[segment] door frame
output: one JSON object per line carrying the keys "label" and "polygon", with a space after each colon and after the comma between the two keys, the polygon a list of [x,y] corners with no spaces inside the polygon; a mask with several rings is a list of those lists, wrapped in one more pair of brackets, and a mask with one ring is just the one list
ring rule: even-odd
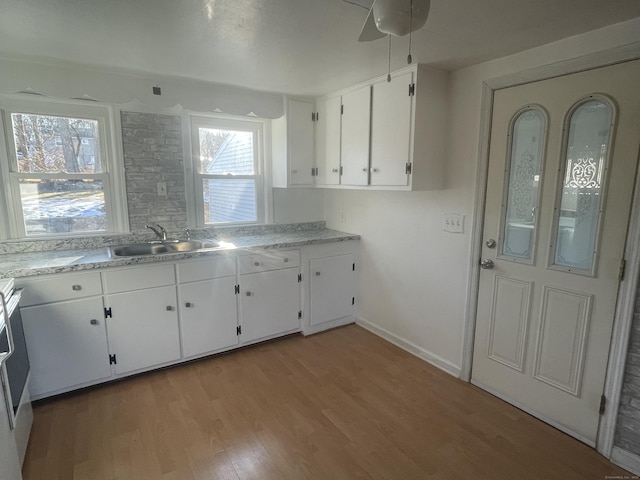
{"label": "door frame", "polygon": [[[482,89],[481,114],[474,205],[471,233],[469,274],[467,286],[468,295],[466,303],[463,350],[460,378],[469,383],[471,376],[479,287],[481,250],[489,160],[489,153],[494,92],[501,89],[640,59],[640,41],[619,47],[490,79],[483,82]],[[624,257],[627,263],[625,276],[619,287],[604,390],[607,401],[607,407],[599,422],[596,449],[610,459],[612,450],[631,326],[640,269],[640,175],[636,175],[634,195],[628,227]]]}

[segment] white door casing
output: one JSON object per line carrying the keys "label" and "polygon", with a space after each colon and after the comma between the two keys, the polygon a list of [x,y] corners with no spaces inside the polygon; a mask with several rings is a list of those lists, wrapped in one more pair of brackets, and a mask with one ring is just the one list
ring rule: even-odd
{"label": "white door casing", "polygon": [[[494,270],[483,270],[480,279],[472,381],[547,420],[586,442],[594,446],[598,427],[598,412],[604,381],[618,286],[618,269],[622,258],[635,172],[640,124],[640,104],[633,80],[640,75],[639,61],[496,91],[495,96],[485,213],[482,257],[496,262]],[[605,94],[613,100],[615,126],[610,160],[608,196],[600,225],[599,252],[592,272],[574,270],[569,268],[555,269],[550,251],[555,245],[554,228],[559,167],[564,164],[563,130],[566,117],[574,106],[592,94]],[[546,162],[541,175],[541,203],[537,212],[538,228],[532,264],[500,254],[504,239],[501,235],[503,188],[508,178],[505,174],[511,142],[507,138],[514,115],[527,105],[540,105],[547,114]],[[491,249],[483,244],[490,238],[498,239],[497,248]]]}

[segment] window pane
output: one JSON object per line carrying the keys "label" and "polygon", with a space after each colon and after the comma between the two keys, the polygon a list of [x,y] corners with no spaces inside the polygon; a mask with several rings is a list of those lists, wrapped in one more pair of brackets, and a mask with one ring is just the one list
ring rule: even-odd
{"label": "window pane", "polygon": [[100,152],[99,129],[97,120],[18,113],[11,114],[14,141],[18,163],[18,171],[26,173],[102,173]]}
{"label": "window pane", "polygon": [[24,217],[26,234],[30,235],[102,231],[106,230],[105,200],[102,180],[73,180],[57,179],[55,180],[20,180],[20,193]]}
{"label": "window pane", "polygon": [[594,262],[603,182],[608,154],[612,116],[611,108],[605,103],[598,101],[590,101],[580,106],[572,115],[569,126],[566,158],[562,180],[562,193],[557,224],[557,235],[555,249],[555,264],[587,270],[591,270]]}
{"label": "window pane", "polygon": [[253,132],[225,130],[200,127],[199,131],[200,157],[199,173],[217,175],[253,175],[255,171],[254,163]]}
{"label": "window pane", "polygon": [[249,222],[257,222],[255,179],[231,179],[203,179],[203,192],[205,224],[218,223]]}
{"label": "window pane", "polygon": [[503,228],[504,241],[502,247],[502,254],[527,260],[531,260],[535,238],[536,223],[536,211],[539,199],[539,190],[545,127],[545,119],[540,112],[533,110],[527,110],[519,115],[513,125],[508,187],[506,207],[505,224]]}

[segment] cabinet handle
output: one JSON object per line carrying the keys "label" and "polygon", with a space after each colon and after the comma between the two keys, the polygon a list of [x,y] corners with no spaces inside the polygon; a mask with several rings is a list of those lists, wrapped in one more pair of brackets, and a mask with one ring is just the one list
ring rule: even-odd
{"label": "cabinet handle", "polygon": [[98,320],[96,319],[91,319],[90,322],[91,325],[98,325]]}
{"label": "cabinet handle", "polygon": [[367,169],[366,167],[361,170],[364,172],[368,172],[368,167]]}
{"label": "cabinet handle", "polygon": [[186,302],[185,305],[185,307],[190,308],[194,306],[193,303],[189,302]]}
{"label": "cabinet handle", "polygon": [[321,274],[321,272],[317,271],[315,273],[316,276],[320,276]]}
{"label": "cabinet handle", "polygon": [[337,173],[338,171],[338,169],[337,168],[333,168],[332,171],[332,173]]}
{"label": "cabinet handle", "polygon": [[168,311],[172,311],[173,309],[173,307],[171,306],[166,306],[166,310]]}
{"label": "cabinet handle", "polygon": [[380,170],[377,168],[372,168],[371,171],[375,173],[376,173]]}
{"label": "cabinet handle", "polygon": [[72,290],[75,291],[80,291],[82,289],[81,285],[77,284],[73,284],[75,285],[72,285]]}
{"label": "cabinet handle", "polygon": [[256,262],[258,261],[254,262],[254,266],[259,266],[260,264],[260,262]]}
{"label": "cabinet handle", "polygon": [[289,259],[288,258],[284,258],[284,262],[287,263],[289,262]]}
{"label": "cabinet handle", "polygon": [[253,294],[252,292],[248,291],[246,291],[245,295],[248,296],[252,296]]}

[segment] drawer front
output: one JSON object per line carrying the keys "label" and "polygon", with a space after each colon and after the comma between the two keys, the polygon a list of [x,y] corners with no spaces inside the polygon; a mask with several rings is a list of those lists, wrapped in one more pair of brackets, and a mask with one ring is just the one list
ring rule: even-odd
{"label": "drawer front", "polygon": [[275,251],[256,254],[242,255],[238,257],[238,274],[256,273],[265,271],[276,270],[287,268],[298,267],[300,263],[300,254],[299,250],[286,250],[282,251]]}
{"label": "drawer front", "polygon": [[164,265],[138,266],[113,270],[108,270],[103,272],[106,293],[111,294],[163,286],[167,286],[175,284],[175,273],[173,264],[162,264]]}
{"label": "drawer front", "polygon": [[228,255],[211,258],[202,258],[196,261],[189,261],[176,264],[178,282],[183,283],[213,279],[234,276],[236,275],[236,261],[235,256]]}
{"label": "drawer front", "polygon": [[39,277],[28,277],[16,279],[16,286],[24,289],[21,301],[21,306],[29,306],[98,295],[102,295],[102,286],[100,276],[100,272],[91,272],[72,274],[56,274]]}

